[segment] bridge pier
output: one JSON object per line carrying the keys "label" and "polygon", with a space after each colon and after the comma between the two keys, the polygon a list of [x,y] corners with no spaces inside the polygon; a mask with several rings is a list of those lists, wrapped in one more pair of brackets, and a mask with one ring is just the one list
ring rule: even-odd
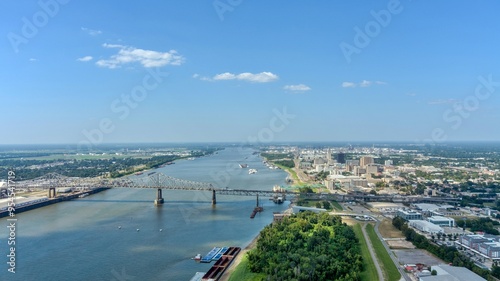
{"label": "bridge pier", "polygon": [[157,197],[154,201],[155,206],[156,205],[160,205],[164,204],[164,200],[162,196],[162,189],[159,188],[157,191]]}
{"label": "bridge pier", "polygon": [[216,204],[216,191],[214,190],[212,190],[212,206],[215,206]]}
{"label": "bridge pier", "polygon": [[55,198],[56,196],[56,188],[54,187],[50,187],[48,193],[48,198]]}

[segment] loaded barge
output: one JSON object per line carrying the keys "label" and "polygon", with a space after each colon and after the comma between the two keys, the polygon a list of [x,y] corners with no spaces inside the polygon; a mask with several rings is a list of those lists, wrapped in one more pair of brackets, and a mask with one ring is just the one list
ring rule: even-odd
{"label": "loaded barge", "polygon": [[229,247],[216,262],[205,275],[204,274],[201,280],[204,281],[217,281],[221,277],[224,272],[230,265],[234,259],[238,254],[241,250],[241,248],[239,247]]}
{"label": "loaded barge", "polygon": [[203,258],[201,258],[200,262],[203,263],[210,263],[214,258],[220,252],[222,248],[218,247],[214,247],[211,251],[206,254]]}

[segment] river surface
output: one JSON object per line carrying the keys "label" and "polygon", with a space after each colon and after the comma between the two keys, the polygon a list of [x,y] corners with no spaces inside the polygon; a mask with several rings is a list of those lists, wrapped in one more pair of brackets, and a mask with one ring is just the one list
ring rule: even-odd
{"label": "river surface", "polygon": [[[203,255],[215,246],[247,246],[263,227],[271,222],[273,212],[284,210],[288,204],[276,205],[267,198],[260,198],[265,210],[253,219],[248,218],[256,203],[255,197],[217,195],[217,206],[211,206],[211,192],[163,190],[164,205],[156,208],[153,203],[156,195],[156,189],[122,189],[108,190],[88,197],[56,204],[16,215],[16,274],[8,273],[7,255],[9,248],[7,240],[9,234],[7,218],[0,219],[0,253],[2,257],[0,265],[0,280],[118,280],[188,280],[197,272],[206,272],[212,264],[201,264],[189,259],[199,253]],[[274,184],[283,185],[287,174],[283,170],[269,170],[258,155],[253,154],[254,150],[233,147],[220,151],[215,155],[189,160],[181,160],[172,165],[154,170],[177,178],[214,183],[218,187],[226,187],[234,189],[254,189],[271,190]],[[249,167],[259,170],[256,174],[248,175]],[[250,165],[245,170],[238,167],[239,162]]]}

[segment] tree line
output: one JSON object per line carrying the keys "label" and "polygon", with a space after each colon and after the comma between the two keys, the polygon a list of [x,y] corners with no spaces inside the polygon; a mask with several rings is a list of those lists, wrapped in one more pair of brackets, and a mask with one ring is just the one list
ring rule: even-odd
{"label": "tree line", "polygon": [[[86,159],[78,160],[74,159],[68,160],[35,160],[13,159],[0,159],[0,175],[7,175],[8,170],[12,170],[16,171],[16,180],[21,181],[36,178],[51,173],[56,173],[70,177],[86,177],[109,176],[114,178],[137,172],[136,167],[141,165],[145,169],[153,169],[170,162],[184,158],[193,157],[199,157],[211,154],[219,149],[206,149],[201,151],[190,151],[190,154],[186,156],[169,155],[146,157],[135,157],[102,159]],[[31,167],[37,165],[40,167],[34,168]]]}

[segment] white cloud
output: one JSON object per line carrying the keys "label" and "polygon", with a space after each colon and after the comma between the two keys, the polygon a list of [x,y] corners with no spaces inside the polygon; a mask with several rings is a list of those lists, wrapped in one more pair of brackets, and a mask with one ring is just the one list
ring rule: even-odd
{"label": "white cloud", "polygon": [[356,87],[356,84],[352,82],[343,82],[342,85],[343,88],[347,88]]}
{"label": "white cloud", "polygon": [[236,75],[235,75],[231,73],[225,72],[227,73],[218,74],[213,77],[214,80],[231,80],[236,79]]}
{"label": "white cloud", "polygon": [[97,61],[96,64],[101,67],[106,67],[112,69],[121,67],[122,65],[136,62],[140,63],[142,66],[147,68],[154,67],[159,67],[167,65],[181,65],[184,61],[184,57],[178,54],[174,49],[167,52],[161,52],[141,49],[133,47],[116,44],[108,44],[104,43],[102,47],[109,48],[114,48],[119,49],[117,54],[112,55],[109,59],[102,59]]}
{"label": "white cloud", "polygon": [[358,85],[361,87],[368,87],[373,83],[370,81],[364,80]]}
{"label": "white cloud", "polygon": [[87,62],[93,59],[93,57],[91,56],[83,56],[85,57],[78,58],[77,61],[86,62]]}
{"label": "white cloud", "polygon": [[288,85],[284,86],[284,89],[286,90],[295,91],[293,92],[298,92],[302,91],[302,92],[311,90],[312,89],[308,86],[304,84],[300,84],[296,85]]}
{"label": "white cloud", "polygon": [[30,58],[29,61],[31,62],[35,62],[39,60],[35,58],[34,58]]}
{"label": "white cloud", "polygon": [[106,48],[125,48],[126,46],[118,44],[112,44],[104,43],[102,46]]}
{"label": "white cloud", "polygon": [[213,77],[214,78],[209,79],[205,77],[200,78],[203,80],[213,80],[217,81],[222,80],[238,80],[259,83],[265,83],[272,82],[280,78],[277,75],[270,72],[263,72],[254,74],[252,73],[246,72],[238,74],[228,73],[230,72],[226,72],[224,73],[218,74]]}
{"label": "white cloud", "polygon": [[102,31],[98,30],[88,29],[90,28],[81,27],[81,30],[92,36],[96,36],[102,34]]}
{"label": "white cloud", "polygon": [[362,87],[369,87],[373,85],[373,84],[382,85],[387,85],[387,83],[382,81],[373,81],[363,80],[359,83],[351,82],[343,82],[342,85],[343,88],[347,88]]}
{"label": "white cloud", "polygon": [[196,79],[198,79],[204,81],[212,81],[212,79],[208,77],[200,76],[199,74],[195,73],[192,77]]}

